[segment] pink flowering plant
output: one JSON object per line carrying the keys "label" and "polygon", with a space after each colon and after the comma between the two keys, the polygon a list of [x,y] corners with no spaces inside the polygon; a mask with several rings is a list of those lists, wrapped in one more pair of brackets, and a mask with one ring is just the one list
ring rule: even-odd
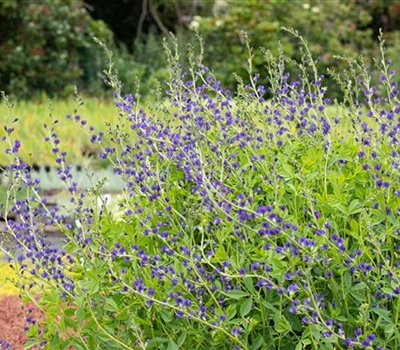
{"label": "pink flowering plant", "polygon": [[[175,46],[166,47],[170,76],[165,92],[159,85],[157,95],[146,103],[139,94],[123,95],[108,52],[107,82],[113,89],[120,122],[101,131],[89,127],[78,115],[79,104],[68,122],[78,125],[101,150],[99,154],[124,181],[125,186],[117,205],[120,215],[115,216],[101,200],[102,182],[92,188],[80,190],[66,161],[68,145],[58,138],[56,120],[45,125],[47,135],[45,141],[52,148],[60,179],[65,183],[73,208],[67,213],[60,207],[49,207],[41,196],[40,185],[28,166],[17,157],[22,142],[13,138],[13,126],[7,126],[5,140],[11,163],[8,169],[10,184],[6,210],[17,218],[7,220],[3,248],[16,267],[22,299],[34,301],[45,315],[40,322],[27,317],[28,348],[34,344],[44,349],[273,349],[398,349],[400,345],[399,321],[400,311],[399,235],[400,195],[400,105],[397,86],[392,80],[394,73],[381,45],[382,56],[371,70],[360,60],[351,60],[346,72],[328,72],[343,86],[343,101],[329,99],[329,90],[305,41],[297,32],[289,30],[298,40],[304,57],[301,62],[290,62],[282,55],[275,57],[265,50],[266,72],[253,72],[250,41],[243,35],[249,54],[247,84],[239,77],[237,94],[225,89],[201,60],[202,54],[189,47],[187,72]],[[44,234],[46,225],[57,225],[67,238],[63,250],[50,247]],[[286,66],[297,65],[298,76],[288,76]],[[260,74],[269,75],[269,86],[258,85]],[[18,192],[27,194],[24,200],[15,200]],[[107,138],[114,146],[101,146]],[[273,96],[270,100],[263,98],[267,91]]]}

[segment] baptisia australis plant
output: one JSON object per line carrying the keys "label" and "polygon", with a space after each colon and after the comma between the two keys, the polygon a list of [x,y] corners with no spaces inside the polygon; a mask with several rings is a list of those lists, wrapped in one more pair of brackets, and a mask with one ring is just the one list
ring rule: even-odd
{"label": "baptisia australis plant", "polygon": [[[175,46],[165,46],[171,75],[164,94],[161,89],[150,105],[142,104],[140,94],[124,96],[113,70],[110,51],[107,81],[113,88],[120,122],[101,132],[85,125],[75,111],[69,121],[80,127],[101,150],[99,156],[107,160],[126,185],[119,204],[120,215],[116,218],[95,198],[101,195],[101,185],[83,191],[78,188],[66,160],[67,146],[57,136],[56,121],[46,126],[46,142],[51,145],[60,176],[70,194],[77,225],[69,224],[59,207],[48,207],[40,192],[40,185],[17,155],[22,142],[13,138],[13,126],[7,126],[5,140],[12,163],[8,169],[11,183],[5,210],[18,218],[6,221],[7,254],[14,263],[23,300],[34,301],[43,312],[42,321],[27,319],[28,346],[35,345],[45,349],[293,349],[398,349],[400,345],[399,321],[400,311],[399,241],[400,185],[399,156],[400,104],[396,85],[382,46],[382,54],[373,73],[360,61],[349,61],[349,71],[339,73],[331,72],[345,91],[345,101],[330,101],[329,92],[304,39],[290,30],[300,41],[304,59],[297,64],[299,75],[292,77],[285,73],[288,62],[283,55],[276,57],[265,51],[270,87],[258,85],[259,74],[252,71],[249,40],[243,35],[250,57],[247,63],[249,83],[239,83],[237,94],[227,91],[201,61],[202,52],[188,51],[189,70],[183,73],[179,53]],[[43,232],[46,225],[57,225],[68,239],[61,251],[48,245]],[[26,200],[14,200],[18,191],[26,193]],[[101,147],[106,137],[113,141],[113,147]],[[268,88],[272,95],[270,100],[263,99]]]}

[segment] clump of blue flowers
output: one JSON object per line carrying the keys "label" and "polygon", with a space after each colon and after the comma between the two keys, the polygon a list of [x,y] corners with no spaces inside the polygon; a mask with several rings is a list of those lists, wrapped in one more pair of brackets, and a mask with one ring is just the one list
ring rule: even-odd
{"label": "clump of blue flowers", "polygon": [[[106,131],[93,130],[77,116],[68,116],[69,122],[78,124],[101,150],[99,154],[124,181],[125,187],[118,204],[120,215],[116,216],[97,200],[101,193],[101,184],[85,191],[78,189],[66,160],[68,146],[57,137],[56,122],[46,126],[46,141],[52,147],[60,178],[66,185],[73,208],[71,213],[80,225],[69,224],[67,214],[58,207],[48,207],[40,195],[40,183],[17,155],[22,141],[13,139],[13,127],[7,127],[4,139],[12,162],[8,171],[12,180],[6,209],[19,219],[7,221],[6,237],[12,241],[6,253],[18,264],[20,293],[29,300],[41,290],[39,304],[46,316],[42,323],[30,322],[27,332],[31,343],[47,349],[173,349],[399,349],[400,281],[399,267],[400,199],[400,105],[397,85],[391,80],[394,74],[383,52],[372,73],[361,60],[349,61],[348,72],[331,72],[343,89],[344,101],[333,101],[305,41],[295,31],[290,32],[298,38],[304,52],[303,61],[298,63],[298,76],[291,77],[286,71],[287,59],[265,52],[269,85],[259,84],[261,72],[252,72],[251,58],[248,62],[249,82],[244,84],[240,78],[237,94],[223,88],[192,47],[188,52],[189,70],[183,71],[177,47],[166,47],[171,77],[164,93],[160,89],[149,104],[141,103],[141,95],[124,95],[110,63],[106,80],[113,88],[121,124],[110,125]],[[58,225],[68,238],[62,251],[48,246],[42,225]],[[26,191],[26,200],[14,200],[16,191]],[[102,147],[104,138],[113,140],[113,147]],[[250,57],[252,53],[249,40],[243,35]]]}

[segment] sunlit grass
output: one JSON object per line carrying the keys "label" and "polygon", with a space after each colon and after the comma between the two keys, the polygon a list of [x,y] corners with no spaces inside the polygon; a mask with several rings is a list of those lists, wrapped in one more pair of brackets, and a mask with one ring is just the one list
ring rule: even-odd
{"label": "sunlit grass", "polygon": [[7,295],[12,295],[17,294],[19,293],[19,289],[15,286],[14,279],[15,281],[16,275],[15,270],[11,267],[10,263],[8,263],[3,259],[3,255],[0,254],[0,272],[1,270],[0,277],[0,296]]}
{"label": "sunlit grass", "polygon": [[[21,140],[22,144],[20,152],[20,157],[29,164],[48,165],[54,165],[54,158],[51,153],[51,148],[44,140],[46,131],[43,126],[45,122],[48,126],[57,121],[55,131],[61,140],[60,149],[68,152],[67,161],[80,164],[87,162],[86,155],[99,149],[93,144],[89,142],[90,137],[80,130],[79,124],[71,120],[67,120],[66,115],[74,115],[76,104],[71,96],[71,99],[50,101],[44,98],[39,101],[16,101],[14,108],[10,111],[4,100],[0,100],[0,119],[2,126],[12,126],[13,120],[19,118],[12,138]],[[106,122],[117,126],[119,113],[112,100],[103,100],[89,97],[83,99],[83,105],[79,106],[76,114],[80,116],[81,120],[86,120],[87,124],[84,129],[88,131],[90,126],[94,126],[96,131],[105,130]],[[345,107],[339,106],[332,107],[328,105],[327,114],[333,119],[337,117],[346,118],[347,111]],[[10,157],[2,152],[0,156],[0,166],[9,165]],[[255,120],[256,125],[263,122]],[[5,133],[1,127],[1,136]],[[348,130],[343,130],[344,136]],[[162,117],[161,114],[153,117]],[[231,102],[235,105],[235,101]]]}
{"label": "sunlit grass", "polygon": [[[72,98],[68,100],[54,100],[50,102],[45,99],[38,101],[20,101],[16,102],[14,108],[10,111],[4,100],[0,100],[0,119],[2,126],[11,126],[14,119],[18,117],[18,123],[13,134],[14,139],[20,139],[22,143],[21,152],[20,154],[23,160],[31,164],[53,164],[54,161],[52,156],[50,146],[46,147],[44,140],[45,132],[43,125],[45,123],[49,125],[54,121],[58,120],[56,131],[62,141],[60,148],[69,152],[69,161],[78,163],[82,162],[84,157],[82,153],[89,150],[93,147],[84,133],[80,131],[75,122],[66,119],[67,114],[73,115],[76,105]],[[87,120],[87,131],[89,126],[94,126],[96,130],[103,130],[106,122],[116,123],[118,118],[118,113],[115,106],[112,102],[93,98],[84,98],[83,105],[79,107],[77,113],[82,119]],[[6,154],[0,153],[0,165],[5,165],[9,163],[9,158]]]}
{"label": "sunlit grass", "polygon": [[[35,281],[35,283],[38,285],[30,290],[33,292],[40,292],[39,284],[43,285],[42,280],[40,276],[34,276],[29,273],[27,275],[26,271],[23,276],[19,275],[13,266],[18,266],[18,269],[20,269],[20,264],[13,262],[7,262],[4,254],[0,253],[0,297],[6,295],[13,295],[20,294],[21,291],[17,285],[18,284]],[[65,274],[71,277],[78,278],[79,273],[78,272],[80,267],[74,266],[72,270],[70,264],[64,259],[63,259],[65,266]],[[44,290],[48,291],[50,286],[45,283],[44,286]]]}

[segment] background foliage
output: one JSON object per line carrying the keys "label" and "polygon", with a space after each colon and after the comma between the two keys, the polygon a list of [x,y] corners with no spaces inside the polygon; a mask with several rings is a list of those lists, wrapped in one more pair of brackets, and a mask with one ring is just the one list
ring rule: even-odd
{"label": "background foliage", "polygon": [[[319,62],[323,74],[327,67],[336,70],[343,70],[345,65],[344,61],[338,60],[335,56],[355,57],[361,55],[369,62],[377,53],[377,33],[375,26],[381,27],[380,17],[374,17],[379,8],[383,13],[389,6],[389,2],[327,1],[261,1],[254,0],[245,2],[232,2],[221,8],[211,16],[198,19],[194,24],[203,35],[207,45],[206,58],[219,74],[219,78],[233,87],[235,83],[235,77],[229,72],[235,72],[244,77],[245,67],[241,64],[246,58],[247,52],[240,40],[239,31],[244,30],[248,33],[255,51],[254,65],[256,71],[261,72],[265,71],[265,60],[261,52],[261,46],[271,50],[274,55],[278,53],[277,40],[281,42],[284,53],[291,59],[299,60],[301,56],[301,51],[298,45],[292,38],[281,31],[281,26],[292,27],[299,31],[307,40],[312,51]],[[332,88],[330,93],[334,95],[338,93],[339,88]],[[333,81],[328,80],[331,87]]]}
{"label": "background foliage", "polygon": [[[400,1],[366,1],[348,0],[326,1],[321,0],[305,1],[278,0],[263,1],[257,0],[241,1],[217,0],[213,1],[153,0],[134,1],[118,0],[111,2],[103,0],[35,2],[24,0],[8,0],[0,3],[0,89],[19,97],[30,98],[35,96],[37,92],[44,91],[49,95],[67,95],[76,84],[88,94],[99,95],[104,89],[101,77],[101,57],[92,37],[96,36],[107,42],[115,54],[115,64],[127,92],[135,88],[135,77],[140,78],[142,94],[154,94],[154,78],[163,82],[166,78],[166,59],[162,49],[162,40],[169,32],[173,32],[182,44],[193,41],[193,29],[199,30],[205,41],[204,63],[218,72],[217,78],[232,90],[236,89],[237,83],[234,73],[244,77],[247,69],[241,64],[246,57],[246,49],[239,37],[240,30],[247,31],[255,49],[254,70],[263,73],[266,62],[259,47],[266,47],[274,54],[278,53],[277,40],[281,41],[284,54],[292,59],[298,59],[301,53],[296,43],[281,32],[281,26],[292,27],[309,40],[309,46],[320,61],[321,72],[327,67],[341,71],[345,63],[336,59],[335,55],[354,57],[363,54],[367,63],[377,54],[377,39],[379,28],[383,28],[388,39],[388,52],[395,53],[399,48],[398,31],[400,27]],[[339,88],[332,88],[330,92],[334,97],[339,93]]]}
{"label": "background foliage", "polygon": [[111,37],[111,32],[102,21],[93,20],[81,2],[59,0],[48,2],[35,2],[23,0],[12,0],[0,3],[0,31],[1,35],[0,50],[0,86],[13,94],[24,97],[31,97],[33,92],[44,91],[50,95],[61,95],[70,92],[73,85],[90,86],[93,90],[99,85],[98,78],[101,63],[97,59],[97,53],[98,49],[92,39],[93,36],[98,36],[105,40]]}

